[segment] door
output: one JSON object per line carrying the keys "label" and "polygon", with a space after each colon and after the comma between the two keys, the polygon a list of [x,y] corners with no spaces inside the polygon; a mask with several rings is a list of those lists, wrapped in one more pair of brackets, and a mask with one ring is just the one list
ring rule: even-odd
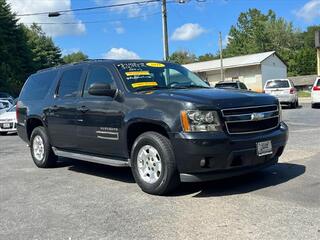
{"label": "door", "polygon": [[62,73],[55,95],[54,99],[52,103],[47,112],[48,129],[50,134],[52,145],[59,148],[70,150],[75,150],[77,146],[76,132],[77,120],[77,103],[79,95],[81,88],[81,79],[83,76],[83,69],[80,67],[66,70]]}
{"label": "door", "polygon": [[105,155],[116,156],[123,156],[120,141],[120,133],[122,126],[123,119],[122,104],[111,97],[103,96],[93,96],[88,93],[89,87],[94,83],[109,83],[112,89],[118,89],[111,70],[105,65],[93,65],[89,70],[86,80],[84,84],[82,97],[79,100],[77,109],[79,118],[77,129],[77,136],[79,143],[79,150],[83,152]]}

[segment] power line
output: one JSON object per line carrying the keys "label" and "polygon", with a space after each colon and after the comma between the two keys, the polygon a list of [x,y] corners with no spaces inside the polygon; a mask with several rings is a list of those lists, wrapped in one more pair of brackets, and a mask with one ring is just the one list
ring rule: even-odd
{"label": "power line", "polygon": [[[63,10],[55,11],[56,12],[62,13],[73,12],[84,11],[88,11],[97,9],[101,9],[110,8],[127,6],[134,5],[140,5],[158,2],[160,2],[160,0],[145,0],[143,1],[137,1],[125,3],[115,4],[100,6],[92,7],[80,8]],[[16,16],[20,17],[25,16],[47,15],[52,12],[50,11],[45,11],[47,12],[43,12],[29,13],[17,14]]]}
{"label": "power line", "polygon": [[[92,24],[101,23],[112,22],[124,20],[135,19],[147,17],[156,15],[160,15],[162,13],[160,12],[156,12],[154,13],[142,15],[137,16],[128,18],[122,18],[105,20],[87,21],[81,21],[82,24]],[[41,22],[23,23],[26,24],[30,24],[28,25],[35,23],[35,24],[44,25],[69,25],[78,24],[81,22],[79,21],[77,22]]]}

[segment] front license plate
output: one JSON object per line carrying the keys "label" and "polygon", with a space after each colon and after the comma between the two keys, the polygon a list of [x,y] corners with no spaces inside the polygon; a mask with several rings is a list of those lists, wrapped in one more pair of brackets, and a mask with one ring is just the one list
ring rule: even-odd
{"label": "front license plate", "polygon": [[257,154],[258,156],[262,156],[272,154],[272,145],[271,141],[265,141],[263,142],[258,142],[257,145]]}
{"label": "front license plate", "polygon": [[4,123],[3,126],[3,128],[10,128],[10,124],[8,123]]}

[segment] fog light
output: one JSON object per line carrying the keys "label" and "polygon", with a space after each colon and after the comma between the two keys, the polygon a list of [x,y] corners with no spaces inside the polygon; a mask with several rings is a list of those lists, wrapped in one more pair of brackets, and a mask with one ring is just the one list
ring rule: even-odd
{"label": "fog light", "polygon": [[204,158],[200,160],[200,167],[205,167],[206,165],[206,159]]}

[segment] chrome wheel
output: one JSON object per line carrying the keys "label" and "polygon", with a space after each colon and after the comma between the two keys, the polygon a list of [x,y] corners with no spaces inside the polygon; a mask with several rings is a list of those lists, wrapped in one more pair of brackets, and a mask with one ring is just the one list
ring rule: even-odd
{"label": "chrome wheel", "polygon": [[143,180],[148,183],[152,184],[154,183],[160,178],[162,169],[161,159],[159,154],[157,150],[153,147],[150,145],[144,145],[139,151],[137,157],[137,161],[138,171],[141,178]]}
{"label": "chrome wheel", "polygon": [[36,160],[41,161],[43,160],[45,152],[43,140],[39,135],[38,135],[34,137],[33,142],[32,149],[33,147],[33,154],[36,159]]}

